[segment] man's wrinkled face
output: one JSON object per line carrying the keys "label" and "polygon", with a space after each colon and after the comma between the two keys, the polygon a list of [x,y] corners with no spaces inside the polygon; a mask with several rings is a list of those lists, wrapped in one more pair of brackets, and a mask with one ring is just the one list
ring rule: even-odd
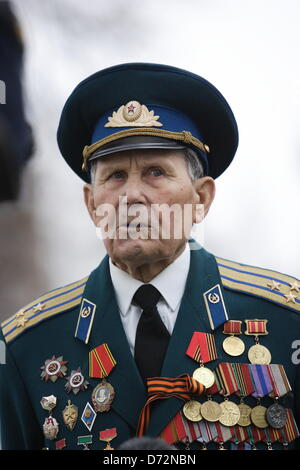
{"label": "man's wrinkled face", "polygon": [[[138,266],[160,260],[171,258],[185,246],[187,236],[183,235],[189,233],[193,224],[196,220],[195,209],[201,198],[196,184],[204,178],[193,183],[189,175],[184,153],[180,151],[146,149],[148,150],[133,150],[117,153],[98,160],[94,175],[93,185],[86,185],[85,190],[86,203],[95,225],[100,226],[102,217],[98,208],[106,204],[112,205],[116,214],[120,214],[121,208],[120,201],[125,199],[128,212],[126,219],[122,218],[120,223],[117,218],[115,237],[104,237],[104,244],[109,255],[114,262],[124,264],[132,263]],[[168,208],[173,207],[182,208],[182,214],[186,204],[190,207],[190,217],[174,217],[170,211],[168,221]],[[169,231],[164,230],[165,222],[170,224]],[[157,207],[165,208],[159,211]],[[136,236],[140,230],[141,236]]]}

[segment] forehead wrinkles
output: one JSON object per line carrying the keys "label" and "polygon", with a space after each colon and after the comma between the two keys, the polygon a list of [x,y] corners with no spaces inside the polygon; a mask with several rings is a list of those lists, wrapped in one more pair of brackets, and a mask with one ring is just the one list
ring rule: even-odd
{"label": "forehead wrinkles", "polygon": [[116,168],[125,168],[129,170],[139,169],[149,165],[154,165],[173,164],[172,159],[179,156],[183,158],[184,156],[179,154],[173,155],[169,152],[158,154],[147,152],[145,150],[141,152],[137,151],[127,152],[123,154],[125,155],[111,156],[103,160],[99,160],[100,166],[105,171]]}

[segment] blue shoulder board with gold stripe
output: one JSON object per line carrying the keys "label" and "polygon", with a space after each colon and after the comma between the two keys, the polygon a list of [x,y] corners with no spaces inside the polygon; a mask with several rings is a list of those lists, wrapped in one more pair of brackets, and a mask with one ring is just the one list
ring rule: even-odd
{"label": "blue shoulder board with gold stripe", "polygon": [[1,325],[4,337],[7,343],[11,342],[27,330],[48,319],[72,308],[80,304],[86,282],[87,282],[88,276],[79,281],[51,291],[45,294],[18,311],[15,315],[4,321]]}
{"label": "blue shoulder board with gold stripe", "polygon": [[263,298],[297,312],[300,312],[300,282],[293,277],[271,270],[246,265],[216,257],[223,286],[233,290]]}

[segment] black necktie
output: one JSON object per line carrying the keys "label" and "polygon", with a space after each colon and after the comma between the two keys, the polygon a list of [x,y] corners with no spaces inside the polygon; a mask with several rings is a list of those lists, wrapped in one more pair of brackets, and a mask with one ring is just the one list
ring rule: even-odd
{"label": "black necktie", "polygon": [[142,308],[142,314],[138,323],[136,334],[135,347],[135,360],[141,375],[144,380],[151,377],[160,376],[164,359],[168,346],[170,335],[162,321],[157,309],[156,305],[160,297],[160,293],[155,287],[150,284],[145,284],[138,289],[133,297],[133,301]]}

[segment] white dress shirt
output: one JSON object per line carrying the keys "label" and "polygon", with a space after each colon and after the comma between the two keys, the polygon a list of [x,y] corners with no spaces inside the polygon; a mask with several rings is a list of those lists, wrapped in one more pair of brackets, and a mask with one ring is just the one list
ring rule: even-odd
{"label": "white dress shirt", "polygon": [[[190,264],[190,250],[187,242],[184,252],[154,278],[149,283],[156,287],[162,296],[157,305],[157,308],[163,322],[170,334],[172,333],[175,323],[184,291]],[[128,274],[114,265],[110,259],[109,261],[111,277],[115,292],[122,322],[132,354],[134,355],[134,350],[136,331],[139,320],[142,312],[141,308],[132,303],[132,298],[139,287],[145,283],[133,278]]]}

